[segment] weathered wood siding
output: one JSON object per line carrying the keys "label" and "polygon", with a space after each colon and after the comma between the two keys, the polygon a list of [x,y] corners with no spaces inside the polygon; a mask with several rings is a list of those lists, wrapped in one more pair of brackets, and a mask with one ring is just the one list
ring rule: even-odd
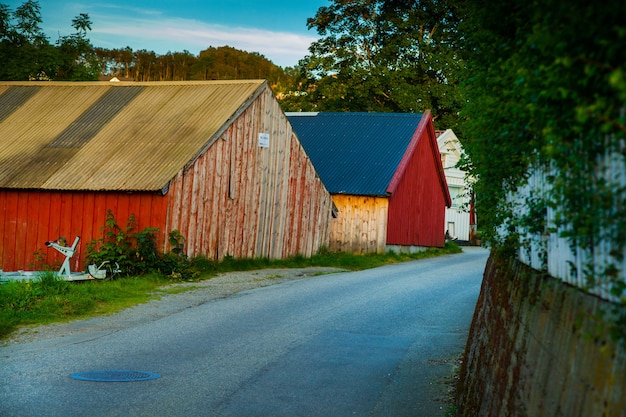
{"label": "weathered wood siding", "polygon": [[384,253],[386,247],[388,199],[379,197],[334,194],[333,200],[338,210],[338,216],[333,220],[330,235],[330,250],[337,251],[359,253],[366,253],[371,252]]}
{"label": "weathered wood siding", "polygon": [[[80,236],[81,240],[76,253],[72,258],[71,265],[72,271],[81,271],[85,268],[86,245],[94,239],[103,238],[103,229],[108,210],[112,211],[118,224],[124,229],[132,213],[135,217],[139,229],[163,226],[166,213],[166,197],[152,193],[92,192],[56,192],[32,190],[0,190],[0,269],[7,271],[39,269],[44,265],[59,267],[64,258],[57,250],[45,246],[45,242],[64,237],[71,246],[76,236]],[[163,233],[158,240],[163,242]],[[42,254],[44,259],[37,260]]]}
{"label": "weathered wood siding", "polygon": [[[226,255],[241,258],[261,257],[278,258],[299,254],[310,256],[329,242],[332,201],[269,88],[265,88],[225,129],[220,137],[174,178],[164,196],[156,193],[126,192],[64,192],[32,190],[0,190],[0,269],[7,271],[30,270],[45,264],[55,266],[65,259],[56,250],[46,247],[45,242],[64,236],[71,246],[77,234],[82,239],[71,265],[73,272],[85,269],[86,244],[101,237],[107,211],[112,211],[118,224],[124,229],[131,214],[135,216],[139,230],[149,227],[159,228],[158,247],[163,251],[169,251],[168,233],[177,228],[186,239],[186,251],[189,256],[203,255],[211,259],[221,260]],[[258,133],[270,133],[270,148],[261,148],[258,144]],[[42,262],[35,264],[35,252],[46,255]]]}
{"label": "weathered wood siding", "polygon": [[[187,238],[186,250],[190,256],[203,255],[211,259],[221,260],[227,255],[237,258],[267,257],[277,259],[297,254],[311,256],[323,245],[328,246],[332,205],[331,197],[320,180],[270,89],[266,88],[236,119],[189,169],[181,170],[169,187],[166,232],[177,229]],[[269,147],[259,147],[258,133],[270,133]]]}

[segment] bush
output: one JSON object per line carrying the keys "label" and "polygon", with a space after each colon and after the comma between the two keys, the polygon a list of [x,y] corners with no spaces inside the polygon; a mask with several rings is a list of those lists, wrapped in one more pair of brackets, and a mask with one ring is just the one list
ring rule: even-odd
{"label": "bush", "polygon": [[156,241],[159,229],[149,227],[137,232],[137,223],[134,215],[130,216],[125,228],[123,230],[116,221],[113,213],[109,210],[103,227],[104,237],[100,239],[94,239],[87,246],[87,263],[99,265],[106,261],[112,264],[118,264],[123,274],[127,276],[137,276],[149,273],[158,273],[176,279],[188,279],[193,277],[194,273],[184,252],[184,238],[177,229],[169,233],[169,240],[173,249],[170,253],[162,254],[158,252]]}

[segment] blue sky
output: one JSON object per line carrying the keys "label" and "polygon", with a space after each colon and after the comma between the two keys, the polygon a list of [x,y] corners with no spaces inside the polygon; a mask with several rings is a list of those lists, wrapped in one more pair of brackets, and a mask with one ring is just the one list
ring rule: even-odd
{"label": "blue sky", "polygon": [[[127,0],[78,1],[66,0],[39,0],[43,20],[42,27],[52,44],[60,37],[75,32],[71,25],[72,19],[81,13],[87,13],[92,21],[92,31],[87,34],[94,46],[112,49],[130,46],[133,50],[146,49],[161,54],[186,50],[196,55],[203,49],[227,45],[246,51],[260,53],[276,64],[282,66],[293,66],[308,53],[308,46],[319,37],[314,30],[307,30],[306,19],[314,16],[319,7],[329,5],[331,0],[180,0],[176,1],[154,0],[143,2],[131,2]],[[24,2],[19,0],[0,0],[12,10]],[[145,7],[135,6],[139,3],[145,3]]]}

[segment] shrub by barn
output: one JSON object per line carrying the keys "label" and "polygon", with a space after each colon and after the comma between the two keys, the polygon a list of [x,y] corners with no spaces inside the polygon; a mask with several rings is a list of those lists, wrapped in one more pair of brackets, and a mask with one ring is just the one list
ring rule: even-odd
{"label": "shrub by barn", "polygon": [[80,254],[72,259],[72,270],[84,269],[85,243],[101,237],[106,215],[110,209],[121,226],[134,214],[140,230],[147,227],[158,228],[158,249],[169,251],[168,233],[178,229],[186,239],[185,252],[191,256],[203,255],[217,261],[228,255],[240,258],[263,257],[280,258],[296,254],[309,256],[328,243],[332,201],[267,83],[262,80],[232,81],[159,83],[91,83],[17,82],[0,84],[0,205],[0,268],[6,271],[32,268],[34,252],[45,253],[51,265],[60,258],[43,244],[62,235],[70,244],[76,236],[81,236]]}

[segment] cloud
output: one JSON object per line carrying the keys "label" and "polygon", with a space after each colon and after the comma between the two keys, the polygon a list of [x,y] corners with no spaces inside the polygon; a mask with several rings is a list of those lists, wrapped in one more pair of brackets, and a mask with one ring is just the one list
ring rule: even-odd
{"label": "cloud", "polygon": [[293,66],[308,53],[308,47],[317,38],[294,33],[204,23],[196,20],[177,18],[165,18],[159,13],[142,10],[142,13],[133,13],[138,17],[128,17],[129,13],[125,15],[97,14],[91,18],[98,23],[89,34],[90,39],[94,45],[109,48],[123,48],[129,45],[133,50],[146,49],[161,54],[186,50],[195,54],[211,46],[216,47],[226,45],[250,52],[258,52],[280,66]]}

